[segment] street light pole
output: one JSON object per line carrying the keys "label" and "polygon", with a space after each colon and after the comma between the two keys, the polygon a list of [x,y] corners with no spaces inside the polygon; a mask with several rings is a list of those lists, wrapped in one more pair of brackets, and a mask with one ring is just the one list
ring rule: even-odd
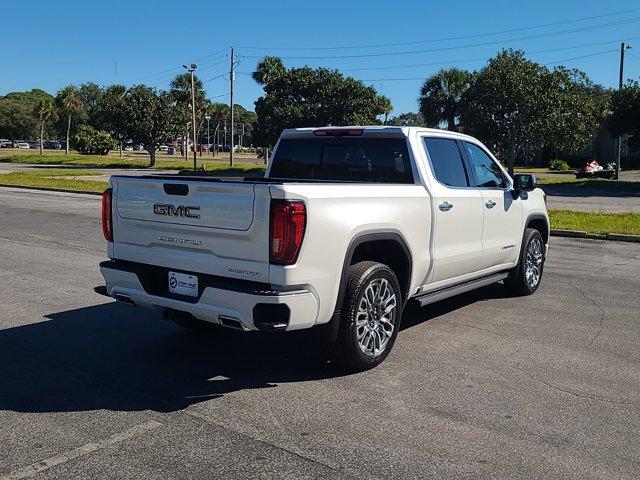
{"label": "street light pole", "polygon": [[197,67],[197,64],[190,64],[190,66],[184,65],[183,66],[191,75],[191,98],[192,114],[193,148],[193,167],[195,171],[197,167],[196,150],[197,141],[196,134],[195,98],[194,79],[194,72]]}
{"label": "street light pole", "polygon": [[[631,49],[631,45],[626,44],[623,42],[621,43],[620,56],[619,79],[619,91],[624,87],[624,62],[626,50]],[[618,180],[620,173],[621,154],[622,146],[622,136],[618,136],[616,143],[615,156],[614,163],[615,161],[615,179]]]}
{"label": "street light pole", "polygon": [[209,120],[210,122],[210,117],[208,114],[204,116],[207,121],[207,147],[210,151],[211,150],[210,137],[210,130],[209,125],[210,127]]}

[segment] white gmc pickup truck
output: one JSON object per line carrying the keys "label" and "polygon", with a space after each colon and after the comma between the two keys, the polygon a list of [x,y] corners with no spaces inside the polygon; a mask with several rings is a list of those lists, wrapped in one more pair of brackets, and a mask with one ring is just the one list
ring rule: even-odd
{"label": "white gmc pickup truck", "polygon": [[100,264],[108,295],[128,304],[161,309],[167,317],[183,324],[206,321],[241,330],[287,331],[315,327],[326,332],[335,360],[354,369],[368,369],[380,363],[389,354],[398,333],[403,307],[409,299],[424,305],[502,280],[509,291],[521,295],[534,293],[539,285],[548,248],[549,228],[545,196],[532,175],[517,175],[512,179],[484,145],[470,136],[434,129],[380,126],[307,128],[285,130],[274,149],[264,178],[219,178],[192,175],[114,176],[103,195],[102,216],[109,260]]}

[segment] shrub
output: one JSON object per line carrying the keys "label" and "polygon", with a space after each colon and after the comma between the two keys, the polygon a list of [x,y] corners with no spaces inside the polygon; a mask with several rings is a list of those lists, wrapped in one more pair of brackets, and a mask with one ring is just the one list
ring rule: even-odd
{"label": "shrub", "polygon": [[554,160],[551,160],[549,164],[549,168],[550,170],[559,171],[567,171],[571,169],[571,168],[568,164],[568,163],[562,160],[556,160],[558,159]]}
{"label": "shrub", "polygon": [[103,131],[99,131],[90,126],[82,125],[72,139],[74,148],[81,154],[92,154],[105,155],[112,149],[116,147],[116,141],[107,133]]}

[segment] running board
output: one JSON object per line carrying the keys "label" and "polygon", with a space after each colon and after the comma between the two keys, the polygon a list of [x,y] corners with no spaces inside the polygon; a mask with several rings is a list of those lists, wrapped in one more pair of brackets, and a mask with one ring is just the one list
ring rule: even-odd
{"label": "running board", "polygon": [[412,298],[419,303],[420,306],[424,306],[433,303],[473,290],[492,284],[507,278],[508,274],[506,273],[497,273],[484,277],[441,289],[433,292],[429,292]]}

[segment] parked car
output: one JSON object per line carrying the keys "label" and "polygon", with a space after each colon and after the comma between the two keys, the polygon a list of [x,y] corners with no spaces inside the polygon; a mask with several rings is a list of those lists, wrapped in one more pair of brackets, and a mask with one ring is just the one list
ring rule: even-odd
{"label": "parked car", "polygon": [[0,148],[12,148],[13,146],[13,142],[10,141],[12,140],[6,139],[0,139]]}
{"label": "parked car", "polygon": [[158,147],[158,151],[163,152],[167,152],[169,148],[167,145],[161,145]]}
{"label": "parked car", "polygon": [[285,130],[276,145],[265,178],[228,179],[189,175],[111,176],[109,189],[103,193],[102,222],[109,260],[100,264],[107,294],[126,304],[162,309],[166,317],[186,326],[206,321],[239,330],[291,331],[315,327],[323,331],[335,360],[354,369],[368,369],[382,362],[394,345],[406,301],[424,305],[500,281],[515,295],[533,294],[540,284],[549,241],[549,225],[545,196],[532,174],[518,174],[512,179],[485,146],[473,137],[454,132],[412,127],[328,127]]}
{"label": "parked car", "polygon": [[33,140],[29,140],[25,142],[28,143],[30,149],[38,149],[39,147],[39,141]]}
{"label": "parked car", "polygon": [[58,150],[62,149],[62,143],[58,141],[46,140],[45,140],[43,144],[43,148],[46,149],[51,149]]}
{"label": "parked car", "polygon": [[14,148],[23,149],[28,149],[30,148],[29,143],[23,140],[18,140],[14,142]]}

